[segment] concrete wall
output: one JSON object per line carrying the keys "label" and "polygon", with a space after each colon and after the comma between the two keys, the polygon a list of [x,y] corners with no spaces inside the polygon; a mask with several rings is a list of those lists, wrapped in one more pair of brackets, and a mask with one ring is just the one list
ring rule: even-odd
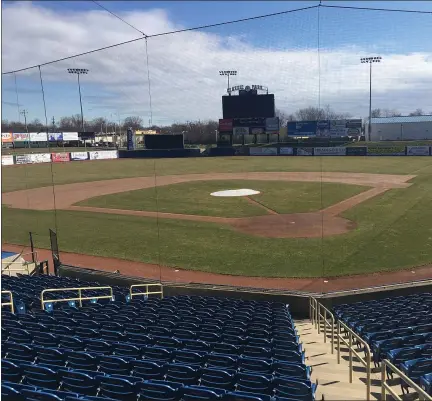
{"label": "concrete wall", "polygon": [[[394,123],[388,123],[372,124],[371,141],[391,140],[422,140],[427,139],[432,140],[432,122],[416,122]],[[367,134],[365,138],[369,138]]]}

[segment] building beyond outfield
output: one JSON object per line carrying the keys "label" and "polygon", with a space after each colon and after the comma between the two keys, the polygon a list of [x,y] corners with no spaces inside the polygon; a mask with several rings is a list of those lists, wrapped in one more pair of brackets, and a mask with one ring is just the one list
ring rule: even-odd
{"label": "building beyond outfield", "polygon": [[[372,118],[372,123],[370,140],[373,141],[396,140],[432,140],[432,115],[425,115],[421,116],[411,116],[389,117]],[[367,124],[366,127],[366,139],[369,139]]]}

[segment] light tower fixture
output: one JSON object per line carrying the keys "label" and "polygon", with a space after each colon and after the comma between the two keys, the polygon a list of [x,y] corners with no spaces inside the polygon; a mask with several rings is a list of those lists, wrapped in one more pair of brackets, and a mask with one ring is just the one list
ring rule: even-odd
{"label": "light tower fixture", "polygon": [[371,66],[369,67],[370,71],[369,78],[370,78],[369,87],[369,113],[368,132],[368,140],[371,141],[371,129],[372,107],[372,64],[375,63],[380,63],[383,57],[379,56],[375,56],[373,57],[365,57],[360,59],[362,64],[363,63],[367,63]]}
{"label": "light tower fixture", "polygon": [[85,131],[84,126],[83,110],[82,103],[82,99],[80,85],[80,75],[84,74],[88,74],[89,70],[88,69],[80,68],[68,68],[67,71],[71,74],[76,74],[77,76],[78,81],[79,97],[80,101],[81,117],[81,124],[83,133]]}
{"label": "light tower fixture", "polygon": [[237,71],[235,70],[222,70],[220,71],[219,72],[220,76],[227,76],[227,91],[230,96],[231,94],[229,90],[228,90],[230,87],[230,76],[235,76],[237,75]]}

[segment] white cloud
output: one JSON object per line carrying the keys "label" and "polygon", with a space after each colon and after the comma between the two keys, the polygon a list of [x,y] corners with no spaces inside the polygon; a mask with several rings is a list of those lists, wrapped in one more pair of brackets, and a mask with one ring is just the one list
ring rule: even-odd
{"label": "white cloud", "polygon": [[[310,48],[280,49],[281,38],[275,38],[274,48],[268,40],[266,49],[255,47],[244,34],[223,36],[224,30],[220,29],[218,34],[198,30],[148,39],[153,115],[153,123],[160,123],[221,117],[221,98],[227,82],[217,73],[221,69],[238,69],[239,75],[233,79],[232,84],[264,84],[275,94],[277,107],[290,112],[309,105],[330,104],[334,109],[360,116],[366,115],[368,108],[369,70],[367,65],[361,64],[358,58],[369,55],[362,48],[352,46],[321,51],[319,66],[317,51]],[[46,88],[48,115],[76,114],[77,90],[75,77],[66,74],[66,68],[74,67],[90,68],[90,74],[82,78],[85,114],[90,116],[107,115],[116,111],[124,115],[138,113],[147,121],[149,117],[149,102],[145,45],[145,40],[42,67]],[[3,7],[2,68],[6,71],[44,62],[139,37],[138,33],[103,11],[75,12],[57,12],[25,2]],[[432,110],[432,65],[430,52],[406,54],[385,54],[382,63],[373,66],[373,79],[374,107],[397,109],[403,113],[419,107],[427,111]],[[162,9],[146,12],[129,12],[121,16],[148,34],[154,34],[181,28],[171,21]],[[16,74],[23,88],[23,97],[34,89],[38,89],[38,70]],[[12,102],[14,94],[8,89],[6,101]],[[38,99],[35,110],[41,107]]]}

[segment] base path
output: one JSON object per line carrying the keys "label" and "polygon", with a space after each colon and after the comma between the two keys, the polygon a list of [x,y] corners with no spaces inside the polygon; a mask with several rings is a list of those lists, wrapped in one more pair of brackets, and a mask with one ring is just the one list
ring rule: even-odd
{"label": "base path", "polygon": [[[391,272],[368,274],[329,278],[276,278],[254,277],[235,276],[180,269],[139,262],[128,261],[120,259],[93,256],[63,252],[60,255],[62,263],[78,267],[89,268],[111,272],[118,270],[121,274],[125,275],[179,283],[198,283],[272,289],[278,289],[291,291],[320,292],[328,292],[348,290],[428,279],[432,279],[432,265],[424,266]],[[30,252],[30,248],[11,244],[3,244],[1,250],[19,253],[25,253]],[[44,249],[37,249],[38,260],[49,260],[51,273],[53,268],[51,251]]]}
{"label": "base path", "polygon": [[[196,174],[130,178],[59,185],[12,192],[3,194],[2,203],[14,208],[38,210],[48,210],[52,209],[82,211],[97,213],[117,214],[170,219],[198,221],[230,225],[235,230],[251,235],[274,238],[314,238],[333,235],[344,234],[355,228],[355,224],[351,221],[337,215],[364,201],[383,193],[392,188],[404,188],[411,185],[408,181],[416,176],[412,175],[398,175],[355,173],[323,172],[244,172],[242,173],[226,173]],[[194,181],[209,181],[212,180],[252,180],[275,181],[296,181],[336,183],[361,185],[372,188],[357,195],[351,197],[318,212],[311,213],[279,214],[272,210],[266,208],[253,198],[247,198],[249,202],[259,204],[267,214],[258,217],[232,218],[140,211],[81,206],[73,206],[79,202],[94,197],[129,191]]]}

